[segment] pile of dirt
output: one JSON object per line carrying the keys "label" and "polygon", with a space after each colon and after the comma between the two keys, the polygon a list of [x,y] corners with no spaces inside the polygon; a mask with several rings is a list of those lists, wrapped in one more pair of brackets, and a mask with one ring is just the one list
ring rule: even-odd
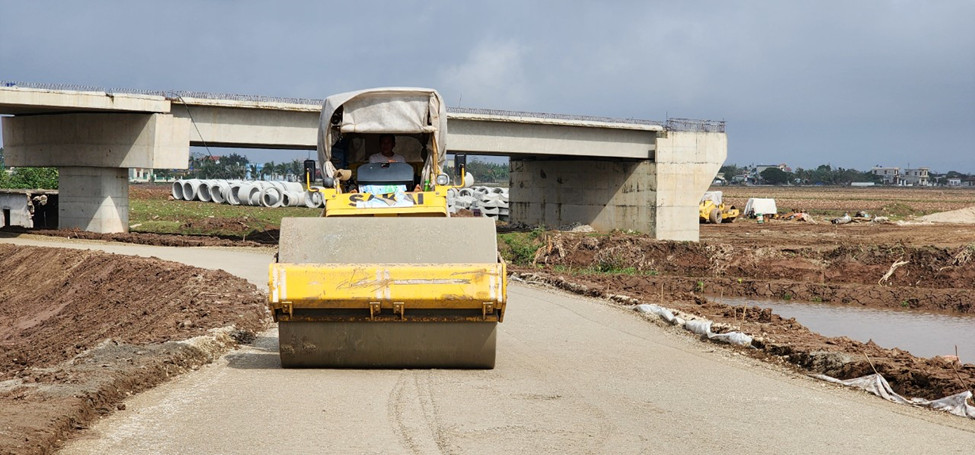
{"label": "pile of dirt", "polygon": [[936,359],[919,358],[899,349],[885,349],[871,342],[863,343],[844,337],[826,337],[810,331],[793,319],[784,319],[770,310],[757,307],[732,306],[712,301],[695,292],[679,291],[647,280],[640,276],[602,275],[573,276],[546,270],[515,268],[514,275],[516,279],[549,285],[557,288],[592,297],[610,299],[628,307],[641,303],[655,303],[713,321],[725,331],[742,331],[755,337],[752,347],[757,349],[740,348],[741,352],[762,359],[791,366],[803,373],[823,374],[841,379],[850,379],[878,372],[884,376],[896,392],[904,396],[937,399],[966,390],[975,390],[975,364],[964,364]]}
{"label": "pile of dirt", "polygon": [[41,235],[71,239],[98,240],[158,246],[191,247],[210,246],[257,247],[264,247],[277,244],[278,229],[269,230],[249,239],[242,239],[236,236],[232,237],[224,237],[143,233],[132,232],[126,233],[98,233],[85,231],[78,229],[29,229],[18,227],[4,227],[0,231],[11,235],[28,234]]}
{"label": "pile of dirt", "polygon": [[920,217],[917,221],[921,222],[944,223],[969,224],[975,224],[975,206],[969,207],[945,212],[935,213]]}
{"label": "pile of dirt", "polygon": [[685,291],[720,290],[727,296],[766,298],[784,298],[809,301],[849,303],[873,307],[905,307],[929,310],[945,310],[965,314],[975,314],[975,247],[970,245],[950,247],[844,243],[837,245],[794,246],[771,243],[760,246],[704,241],[698,243],[658,241],[648,236],[623,234],[597,235],[566,232],[547,232],[542,239],[543,246],[535,258],[535,266],[578,272],[618,273],[627,270],[652,286],[667,284],[668,288]]}
{"label": "pile of dirt", "polygon": [[269,325],[264,294],[253,285],[226,272],[201,269],[152,258],[142,258],[80,250],[0,245],[0,362],[0,440],[4,453],[49,453],[68,432],[85,427],[96,417],[116,409],[125,397],[158,384],[170,376],[208,362],[241,341],[246,341]]}
{"label": "pile of dirt", "polygon": [[975,388],[975,365],[946,360],[918,358],[898,349],[886,349],[871,343],[862,343],[844,337],[830,338],[809,331],[793,319],[784,319],[764,308],[725,305],[708,299],[720,296],[847,304],[865,307],[942,312],[954,315],[975,315],[975,229],[949,225],[875,225],[843,226],[777,222],[757,223],[745,221],[732,224],[703,226],[700,243],[658,241],[646,235],[546,232],[536,237],[540,247],[531,266],[509,266],[516,275],[584,295],[611,299],[623,305],[656,303],[717,322],[716,326],[734,328],[756,337],[755,349],[742,349],[751,355],[789,365],[804,373],[824,374],[846,380],[879,371],[897,392],[905,396],[935,399]]}

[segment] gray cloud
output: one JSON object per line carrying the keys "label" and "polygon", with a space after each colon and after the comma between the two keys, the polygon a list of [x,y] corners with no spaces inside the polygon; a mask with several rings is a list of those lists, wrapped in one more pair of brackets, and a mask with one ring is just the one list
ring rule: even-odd
{"label": "gray cloud", "polygon": [[165,90],[170,89],[318,98],[342,91],[385,85],[431,86],[440,89],[450,105],[664,120],[666,116],[723,119],[728,122],[729,163],[787,162],[796,168],[823,164],[864,169],[877,164],[975,172],[972,126],[975,122],[975,2],[969,1],[707,1],[673,2],[498,1],[481,4],[436,0],[396,2],[237,1],[95,2],[0,1],[0,79]]}

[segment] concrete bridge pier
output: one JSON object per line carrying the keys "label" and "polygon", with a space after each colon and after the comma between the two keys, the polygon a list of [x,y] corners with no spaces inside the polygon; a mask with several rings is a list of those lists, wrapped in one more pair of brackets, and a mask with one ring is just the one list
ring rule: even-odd
{"label": "concrete bridge pier", "polygon": [[128,232],[128,170],[123,168],[80,167],[59,167],[59,189],[58,212],[60,228],[75,228],[90,232],[111,233]]}
{"label": "concrete bridge pier", "polygon": [[562,157],[511,158],[510,218],[513,222],[557,228],[576,223],[591,225],[596,231],[629,230],[650,234],[661,240],[699,241],[698,204],[727,156],[727,139],[725,133],[662,131],[657,134],[653,159],[605,159]]}
{"label": "concrete bridge pier", "polygon": [[6,164],[10,166],[57,167],[59,171],[59,227],[104,233],[128,232],[128,167],[184,169],[188,166],[190,123],[188,119],[176,118],[168,114],[136,113],[63,113],[18,116],[3,118],[3,133]]}

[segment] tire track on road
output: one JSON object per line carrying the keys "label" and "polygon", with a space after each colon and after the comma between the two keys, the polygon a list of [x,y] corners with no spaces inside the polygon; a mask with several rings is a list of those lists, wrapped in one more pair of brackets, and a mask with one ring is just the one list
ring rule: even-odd
{"label": "tire track on road", "polygon": [[[393,431],[404,448],[415,454],[445,453],[438,435],[436,419],[432,422],[430,416],[432,406],[431,399],[422,397],[416,370],[403,370],[390,392],[387,402],[387,416]],[[429,388],[427,388],[426,394],[429,395]]]}

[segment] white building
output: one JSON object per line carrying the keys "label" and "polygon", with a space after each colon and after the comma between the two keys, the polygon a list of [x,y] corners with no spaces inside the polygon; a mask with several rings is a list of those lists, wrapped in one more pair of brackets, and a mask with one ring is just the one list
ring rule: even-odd
{"label": "white building", "polygon": [[921,167],[922,168],[906,169],[905,168],[901,176],[901,180],[902,184],[912,186],[930,186],[929,175],[929,168]]}
{"label": "white building", "polygon": [[876,166],[871,171],[873,175],[880,176],[883,180],[882,184],[889,185],[896,185],[900,184],[900,169],[897,167],[884,167]]}

